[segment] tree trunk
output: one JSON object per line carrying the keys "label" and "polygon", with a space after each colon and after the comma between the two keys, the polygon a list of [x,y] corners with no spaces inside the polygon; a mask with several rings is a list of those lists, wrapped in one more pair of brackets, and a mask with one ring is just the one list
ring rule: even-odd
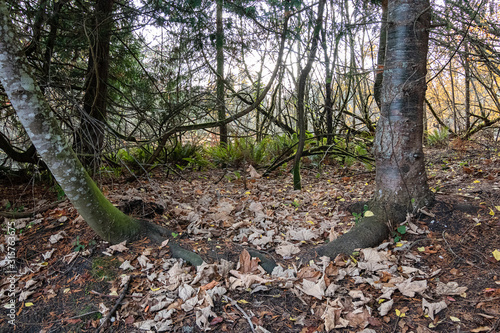
{"label": "tree trunk", "polygon": [[[37,151],[63,190],[78,212],[95,232],[105,240],[114,243],[137,238],[145,235],[159,242],[170,236],[168,230],[145,221],[136,220],[126,215],[111,204],[104,196],[90,177],[65,139],[56,119],[36,82],[25,57],[19,46],[19,40],[15,35],[15,28],[9,17],[9,9],[4,0],[0,0],[0,80],[21,122]],[[200,265],[203,261],[199,255],[181,248],[173,239],[169,244],[172,255],[176,257],[181,257],[195,265]]]}
{"label": "tree trunk", "polygon": [[351,230],[334,241],[315,249],[306,255],[306,258],[326,255],[333,258],[340,253],[349,254],[357,248],[375,246],[386,238],[388,234],[387,222],[398,223],[406,218],[407,213],[432,202],[433,196],[428,187],[422,146],[423,118],[423,108],[426,86],[426,66],[430,20],[430,8],[428,0],[390,0],[388,4],[388,39],[381,100],[382,109],[376,132],[375,144],[376,172],[376,189],[374,197],[369,204],[369,208],[375,215],[371,217],[364,218]]}
{"label": "tree trunk", "polygon": [[[216,27],[216,49],[217,71],[217,101],[218,121],[224,121],[226,117],[225,116],[224,81],[224,35],[222,15],[223,11],[223,0],[217,0]],[[220,144],[227,145],[228,141],[228,135],[227,124],[223,123],[219,126]]]}
{"label": "tree trunk", "polygon": [[374,200],[384,211],[388,219],[397,222],[405,218],[407,212],[412,212],[414,208],[425,206],[432,201],[432,192],[428,189],[422,143],[423,129],[423,115],[426,86],[427,58],[431,11],[428,0],[398,0],[389,2],[388,13],[388,40],[383,82],[381,117],[378,122],[374,148],[376,161],[376,188]]}
{"label": "tree trunk", "polygon": [[304,101],[306,81],[313,64],[318,44],[323,18],[323,13],[326,0],[320,0],[318,6],[318,16],[315,25],[313,35],[311,42],[311,47],[306,66],[301,70],[298,84],[297,103],[297,122],[299,134],[299,140],[297,150],[294,161],[293,174],[293,184],[295,190],[301,190],[300,167],[300,161],[302,154],[306,137],[305,133],[306,129],[306,125]]}
{"label": "tree trunk", "polygon": [[374,98],[380,110],[382,106],[381,101],[381,96],[383,76],[384,69],[385,63],[386,47],[387,43],[387,18],[388,0],[382,0],[382,14],[380,32],[379,43],[379,47],[377,57],[377,66],[375,74],[374,91]]}
{"label": "tree trunk", "polygon": [[471,77],[470,73],[469,54],[469,44],[468,40],[465,40],[464,45],[464,67],[465,83],[464,81],[465,87],[465,108],[464,112],[465,122],[465,126],[464,133],[468,133],[471,127],[470,120],[470,114],[471,116],[470,107],[470,85]]}
{"label": "tree trunk", "polygon": [[104,143],[104,128],[103,124],[106,119],[106,115],[108,88],[110,44],[113,22],[112,15],[114,0],[96,0],[95,17],[95,26],[93,30],[87,33],[90,43],[85,93],[83,101],[84,107],[84,112],[81,117],[81,121],[80,128],[77,134],[76,141],[77,152],[82,154],[83,165],[95,168],[99,165],[100,158]]}

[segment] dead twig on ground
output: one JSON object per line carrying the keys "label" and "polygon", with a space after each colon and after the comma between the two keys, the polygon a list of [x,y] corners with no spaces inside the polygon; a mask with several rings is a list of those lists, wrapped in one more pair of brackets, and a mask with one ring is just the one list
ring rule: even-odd
{"label": "dead twig on ground", "polygon": [[59,200],[55,202],[44,206],[39,207],[41,208],[36,208],[32,210],[21,212],[0,212],[0,217],[3,217],[13,219],[17,219],[31,217],[37,214],[53,208],[66,200]]}
{"label": "dead twig on ground", "polygon": [[129,277],[124,286],[121,294],[115,305],[107,315],[99,327],[96,331],[96,333],[102,333],[105,331],[105,327],[106,323],[110,320],[112,316],[117,310],[121,303],[124,298],[129,286],[132,277]]}
{"label": "dead twig on ground", "polygon": [[249,324],[252,331],[253,332],[255,333],[254,325],[253,324],[250,317],[247,314],[237,303],[236,301],[225,295],[222,296],[226,299],[226,301],[231,301],[231,305],[234,305],[243,315]]}

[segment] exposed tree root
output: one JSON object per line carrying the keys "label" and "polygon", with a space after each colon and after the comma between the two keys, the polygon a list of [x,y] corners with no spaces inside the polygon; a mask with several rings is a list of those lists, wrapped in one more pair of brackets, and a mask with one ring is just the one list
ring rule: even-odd
{"label": "exposed tree root", "polygon": [[138,220],[142,225],[142,229],[141,236],[146,236],[154,242],[160,244],[167,239],[169,239],[168,247],[169,246],[172,257],[176,258],[180,258],[188,262],[194,266],[199,266],[204,262],[203,258],[199,255],[191,251],[184,248],[179,245],[177,240],[173,237],[174,233],[166,228],[150,222],[145,220]]}
{"label": "exposed tree root", "polygon": [[307,260],[323,256],[327,256],[333,259],[339,254],[350,254],[357,249],[377,246],[385,240],[389,234],[389,230],[386,224],[377,216],[363,218],[358,224],[345,234],[333,241],[313,249],[306,253],[304,258]]}

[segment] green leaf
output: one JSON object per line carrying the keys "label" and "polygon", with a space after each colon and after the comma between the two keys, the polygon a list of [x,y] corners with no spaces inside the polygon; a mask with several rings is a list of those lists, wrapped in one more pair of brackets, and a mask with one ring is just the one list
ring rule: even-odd
{"label": "green leaf", "polygon": [[404,234],[407,232],[407,229],[406,225],[401,225],[403,226],[399,226],[397,229],[397,233],[398,232],[403,235]]}

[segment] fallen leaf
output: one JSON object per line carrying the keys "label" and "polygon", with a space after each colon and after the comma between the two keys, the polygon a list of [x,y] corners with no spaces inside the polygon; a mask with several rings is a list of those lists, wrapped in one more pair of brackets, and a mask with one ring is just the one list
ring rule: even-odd
{"label": "fallen leaf", "polygon": [[494,257],[497,261],[500,261],[500,251],[496,249],[492,252],[492,253]]}
{"label": "fallen leaf", "polygon": [[441,283],[443,282],[438,282],[435,290],[436,294],[441,295],[460,295],[464,293],[467,289],[467,287],[459,287],[457,282],[448,282],[447,284]]}
{"label": "fallen leaf", "polygon": [[447,305],[445,301],[435,302],[437,303],[432,303],[428,302],[424,297],[422,300],[422,308],[424,312],[424,314],[427,314],[433,321],[434,319],[436,314],[440,312],[442,310],[447,308]]}
{"label": "fallen leaf", "polygon": [[249,253],[245,248],[241,253],[239,259],[239,271],[242,273],[250,273],[254,271],[258,271],[258,267],[259,265],[260,259],[256,258],[252,258]]}
{"label": "fallen leaf", "polygon": [[491,327],[487,326],[482,326],[475,329],[473,329],[469,332],[475,333],[482,332],[487,332],[491,331]]}
{"label": "fallen leaf", "polygon": [[122,252],[126,251],[129,249],[125,246],[126,242],[127,241],[124,241],[120,243],[115,245],[110,246],[108,249],[111,249],[112,251],[111,253],[115,252],[113,251]]}
{"label": "fallen leaf", "polygon": [[390,301],[384,302],[379,306],[378,310],[381,317],[382,317],[388,314],[392,308],[393,304],[394,304],[394,300],[391,299]]}

